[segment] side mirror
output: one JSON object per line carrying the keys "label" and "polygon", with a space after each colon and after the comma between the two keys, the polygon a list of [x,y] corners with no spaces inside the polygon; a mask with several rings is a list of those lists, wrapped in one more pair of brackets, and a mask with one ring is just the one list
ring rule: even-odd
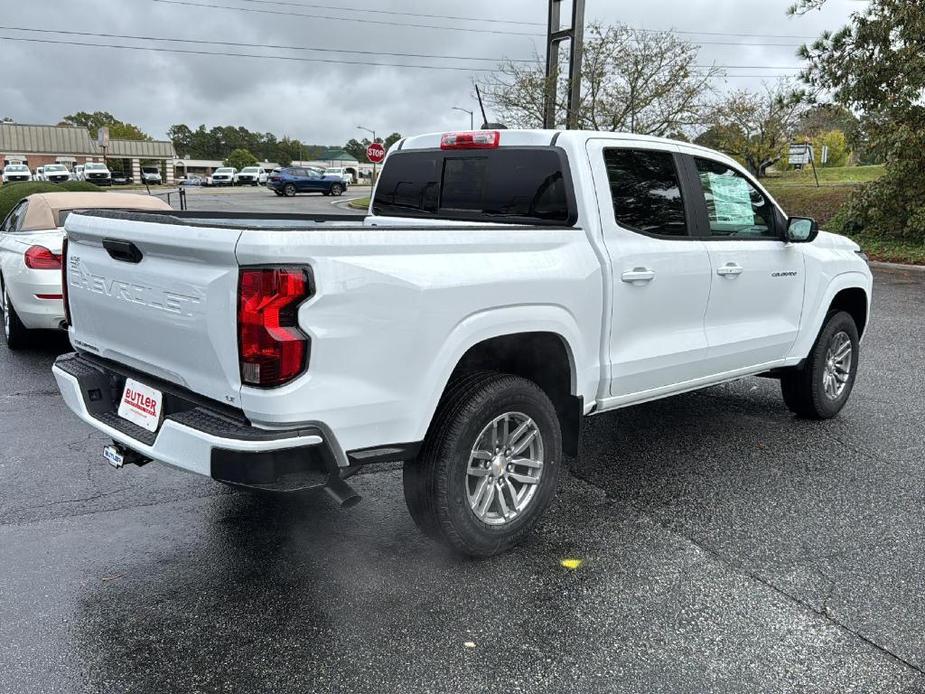
{"label": "side mirror", "polygon": [[793,217],[788,220],[788,224],[786,237],[787,241],[794,243],[807,243],[811,242],[817,237],[819,230],[817,222],[810,218]]}

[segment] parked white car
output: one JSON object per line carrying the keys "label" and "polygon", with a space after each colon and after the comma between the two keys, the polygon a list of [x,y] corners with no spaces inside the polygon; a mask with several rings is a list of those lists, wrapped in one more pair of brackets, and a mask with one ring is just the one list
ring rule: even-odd
{"label": "parked white car", "polygon": [[111,173],[105,164],[98,162],[87,162],[83,167],[82,180],[102,186],[108,186],[112,185]]}
{"label": "parked white car", "polygon": [[234,185],[251,185],[256,186],[261,183],[261,176],[263,176],[263,183],[266,183],[266,175],[261,167],[257,166],[252,166],[243,168],[235,174],[233,179]]}
{"label": "parked white car", "polygon": [[232,167],[219,167],[212,175],[209,179],[210,185],[217,186],[230,186],[234,184],[234,181],[237,170]]}
{"label": "parked white car", "polygon": [[344,167],[329,167],[324,170],[324,176],[339,176],[345,184],[353,184],[355,181],[352,173],[348,172]]}
{"label": "parked white car", "polygon": [[69,181],[72,179],[71,174],[68,168],[62,164],[49,164],[42,167],[42,180],[48,182],[57,183]]}
{"label": "parked white car", "polygon": [[259,220],[253,214],[176,212],[169,216],[114,212],[72,215],[68,220],[67,281],[74,353],[58,358],[53,370],[65,402],[79,417],[115,441],[103,454],[114,466],[158,460],[228,483],[278,491],[322,486],[343,505],[358,499],[345,480],[364,465],[402,459],[404,496],[417,526],[461,553],[486,557],[521,542],[554,497],[564,455],[576,455],[583,417],[751,376],[780,379],[784,404],[802,418],[833,418],[847,403],[859,365],[860,341],[868,322],[873,277],[856,242],[819,230],[813,219],[788,217],[767,191],[733,159],[709,149],[673,140],[609,132],[503,130],[434,134],[408,138],[390,149],[364,223],[336,217]]}
{"label": "parked white car", "polygon": [[158,167],[141,167],[141,174],[142,182],[151,185],[162,185],[162,178],[160,170]]}
{"label": "parked white car", "polygon": [[32,181],[33,177],[29,167],[23,164],[9,164],[4,167],[2,174],[2,179],[3,183],[19,182]]}
{"label": "parked white car", "polygon": [[61,327],[65,317],[62,299],[61,256],[64,235],[63,224],[71,210],[87,208],[163,210],[172,209],[166,202],[156,197],[131,193],[56,192],[32,194],[20,201],[0,224],[0,308],[3,314],[3,329],[9,349],[19,349],[27,345],[30,331],[36,329],[56,329]]}

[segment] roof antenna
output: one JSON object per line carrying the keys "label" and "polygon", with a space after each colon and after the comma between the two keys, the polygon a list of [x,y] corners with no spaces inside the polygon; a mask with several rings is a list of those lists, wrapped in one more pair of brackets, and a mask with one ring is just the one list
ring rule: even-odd
{"label": "roof antenna", "polygon": [[477,84],[475,84],[475,89],[479,104],[483,121],[481,128],[484,130],[487,129],[506,129],[506,126],[500,123],[489,123],[485,111],[480,91]]}

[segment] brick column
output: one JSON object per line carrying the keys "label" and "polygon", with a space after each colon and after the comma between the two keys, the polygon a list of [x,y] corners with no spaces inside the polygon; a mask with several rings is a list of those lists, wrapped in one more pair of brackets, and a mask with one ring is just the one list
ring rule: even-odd
{"label": "brick column", "polygon": [[142,183],[140,161],[138,158],[133,158],[131,161],[132,171],[132,175],[133,183]]}
{"label": "brick column", "polygon": [[165,179],[164,177],[165,184],[170,185],[174,185],[174,167],[168,159],[167,161],[163,162],[165,170]]}

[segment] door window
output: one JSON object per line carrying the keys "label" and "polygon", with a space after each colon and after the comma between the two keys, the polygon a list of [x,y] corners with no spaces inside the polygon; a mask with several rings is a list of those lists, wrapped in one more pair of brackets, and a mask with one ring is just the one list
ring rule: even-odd
{"label": "door window", "polygon": [[623,227],[637,232],[674,237],[683,237],[688,235],[684,203],[678,174],[673,155],[667,152],[644,150],[616,149],[604,149],[604,158],[613,202],[615,221]]}
{"label": "door window", "polygon": [[760,238],[770,238],[777,239],[779,235],[776,230],[774,210],[771,201],[744,176],[727,165],[713,160],[695,158],[695,163],[702,187],[708,216],[711,237],[741,238],[745,239]]}

